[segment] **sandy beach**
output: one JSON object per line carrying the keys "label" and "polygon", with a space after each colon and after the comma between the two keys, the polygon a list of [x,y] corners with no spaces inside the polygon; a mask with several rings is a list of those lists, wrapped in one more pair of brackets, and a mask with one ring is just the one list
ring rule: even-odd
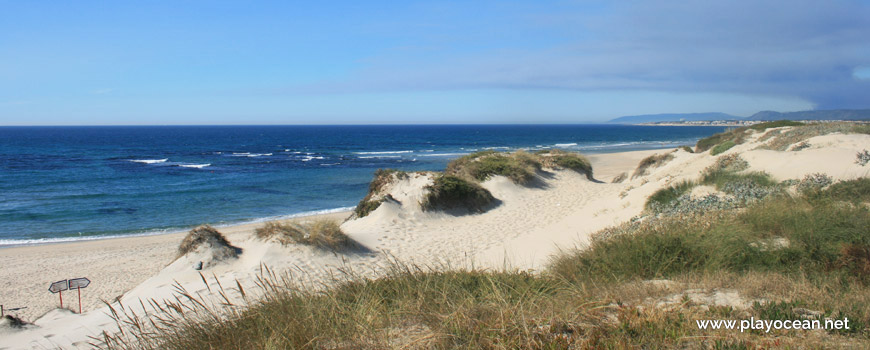
{"label": "sandy beach", "polygon": [[[263,223],[219,228],[230,242],[242,250],[238,258],[203,268],[202,275],[191,267],[202,258],[191,254],[174,261],[178,245],[185,233],[30,246],[0,249],[1,279],[9,282],[0,287],[3,305],[7,308],[27,307],[13,313],[36,326],[6,337],[13,348],[47,347],[88,348],[89,336],[117,328],[102,301],[121,300],[126,306],[138,304],[140,300],[165,300],[171,298],[178,285],[197,295],[208,294],[212,287],[236,282],[250,287],[264,264],[277,271],[289,271],[302,283],[319,283],[341,268],[374,275],[391,261],[420,264],[537,271],[545,266],[552,255],[562,250],[585,245],[594,233],[604,228],[625,222],[643,211],[646,198],[655,191],[678,181],[695,178],[718,158],[707,153],[692,153],[677,149],[640,151],[591,155],[595,181],[568,170],[545,171],[538,186],[519,186],[500,176],[482,183],[501,203],[485,213],[459,216],[421,211],[419,203],[429,179],[425,174],[415,174],[392,185],[387,190],[395,200],[385,203],[366,217],[345,222],[341,228],[364,249],[348,254],[340,254],[304,246],[285,246],[253,239],[253,231]],[[867,168],[854,164],[854,153],[870,145],[870,136],[834,134],[809,139],[810,147],[799,152],[785,152],[760,149],[757,134],[747,142],[732,148],[723,154],[739,154],[748,161],[751,170],[766,171],[778,180],[799,179],[814,172],[824,172],[838,180],[867,176]],[[82,293],[83,315],[57,309],[58,297],[47,290],[50,281],[87,276],[93,283]],[[639,162],[650,155],[671,153],[674,159],[642,176],[631,177]],[[612,178],[626,172],[630,177],[621,183],[611,183]],[[324,215],[343,222],[350,212]],[[132,307],[138,312],[149,312],[149,307]],[[70,296],[63,306],[77,305]],[[203,285],[203,276],[209,276],[209,285]]]}

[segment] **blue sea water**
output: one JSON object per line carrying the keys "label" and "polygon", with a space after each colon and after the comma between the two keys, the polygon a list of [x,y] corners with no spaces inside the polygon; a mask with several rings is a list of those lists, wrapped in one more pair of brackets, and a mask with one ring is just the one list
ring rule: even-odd
{"label": "blue sea water", "polygon": [[698,139],[722,131],[724,127],[685,127],[606,125],[403,125],[399,126],[149,126],[127,127],[0,127],[0,246],[176,231],[202,223],[217,225],[347,209],[355,205],[365,194],[373,171],[379,168],[394,168],[406,170],[442,170],[450,159],[475,151],[489,149],[502,150],[558,148],[589,153],[661,148],[692,144]]}

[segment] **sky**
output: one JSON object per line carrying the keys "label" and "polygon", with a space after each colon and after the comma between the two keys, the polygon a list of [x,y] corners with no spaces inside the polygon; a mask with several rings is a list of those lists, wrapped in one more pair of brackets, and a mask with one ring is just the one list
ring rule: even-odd
{"label": "sky", "polygon": [[407,1],[146,1],[0,1],[0,125],[305,124],[554,123],[599,122],[630,114],[721,112],[744,116],[763,110],[851,109],[870,108],[870,0],[786,1],[749,0],[713,1]]}

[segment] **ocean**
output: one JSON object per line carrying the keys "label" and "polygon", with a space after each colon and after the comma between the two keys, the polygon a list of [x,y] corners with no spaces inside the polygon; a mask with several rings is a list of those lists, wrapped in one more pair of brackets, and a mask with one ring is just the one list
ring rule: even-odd
{"label": "ocean", "polygon": [[587,153],[601,153],[693,145],[698,139],[723,131],[725,127],[591,125],[381,125],[377,126],[200,126],[0,127],[0,246],[46,243],[118,236],[157,234],[182,230],[200,224],[224,225],[351,209],[365,194],[373,172],[380,167],[406,170],[442,170],[450,160],[473,151],[559,148]]}

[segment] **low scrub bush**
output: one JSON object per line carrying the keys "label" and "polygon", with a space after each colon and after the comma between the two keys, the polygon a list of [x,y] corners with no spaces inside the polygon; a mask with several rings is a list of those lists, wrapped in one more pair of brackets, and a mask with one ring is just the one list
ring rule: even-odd
{"label": "low scrub bush", "polygon": [[464,209],[473,212],[482,212],[495,200],[491,193],[476,183],[465,180],[459,177],[448,175],[440,175],[435,178],[432,184],[426,187],[427,192],[421,205],[424,210],[441,210]]}

